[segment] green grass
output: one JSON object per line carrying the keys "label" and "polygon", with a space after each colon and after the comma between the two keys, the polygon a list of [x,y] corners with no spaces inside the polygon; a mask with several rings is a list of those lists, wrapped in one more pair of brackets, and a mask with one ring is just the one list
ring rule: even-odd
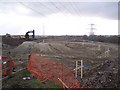
{"label": "green grass", "polygon": [[15,74],[8,78],[4,81],[2,82],[3,86],[1,87],[6,88],[61,88],[59,85],[51,81],[47,81],[43,83],[42,83],[34,77],[29,80],[23,80],[22,78],[24,77],[31,76],[31,74],[28,70],[24,69],[26,70],[23,70]]}
{"label": "green grass", "polygon": [[51,81],[47,81],[44,83],[45,87],[46,88],[61,88],[59,85]]}
{"label": "green grass", "polygon": [[41,82],[36,79],[33,79],[29,81],[28,84],[29,86],[30,84],[31,88],[43,88],[44,87],[42,83],[39,83]]}

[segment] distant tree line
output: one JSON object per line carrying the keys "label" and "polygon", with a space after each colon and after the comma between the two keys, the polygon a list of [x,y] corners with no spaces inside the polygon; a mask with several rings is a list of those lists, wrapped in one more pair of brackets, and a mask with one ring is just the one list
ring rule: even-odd
{"label": "distant tree line", "polygon": [[119,37],[120,39],[120,35],[109,35],[111,36],[105,35],[107,36],[99,35],[91,35],[89,36],[85,35],[84,34],[83,39],[93,41],[103,42],[110,43],[114,43],[119,44],[120,42]]}
{"label": "distant tree line", "polygon": [[[119,40],[120,36],[120,35],[108,35],[110,36],[106,35],[102,36],[104,35],[93,35],[89,36],[85,35],[81,36],[83,35],[79,36],[80,35],[76,36],[70,35],[66,35],[64,36],[50,36],[44,37],[46,38],[44,39],[49,41],[49,39],[54,40],[59,40],[57,41],[61,40],[74,41],[79,41],[77,42],[81,41],[80,42],[84,40],[89,41],[95,41],[109,43],[119,44],[120,42],[120,38]],[[9,34],[5,34],[7,35],[2,36],[2,42],[6,44],[14,46],[17,46],[26,40],[22,40],[19,38],[11,38],[13,37]],[[43,39],[41,37],[36,39],[38,39],[40,41]]]}

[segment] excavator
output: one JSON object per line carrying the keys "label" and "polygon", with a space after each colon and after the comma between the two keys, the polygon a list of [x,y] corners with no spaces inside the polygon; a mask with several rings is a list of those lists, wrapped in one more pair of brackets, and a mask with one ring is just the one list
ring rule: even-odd
{"label": "excavator", "polygon": [[[23,36],[22,34],[20,37],[20,39],[24,39],[25,40],[30,41],[35,39],[35,30],[30,31],[26,32],[27,33]],[[29,33],[32,33],[32,39],[29,34]]]}
{"label": "excavator", "polygon": [[[3,56],[0,56],[1,61],[2,59],[2,64],[0,66],[2,70],[2,76],[7,76],[13,74],[14,71],[15,73],[15,66],[16,68],[15,63],[11,58],[12,57],[5,55],[1,55]],[[35,31],[34,30],[32,31],[25,32],[27,33],[23,36],[20,36],[20,39],[30,41],[35,39]],[[29,35],[29,33],[32,33],[32,39]]]}

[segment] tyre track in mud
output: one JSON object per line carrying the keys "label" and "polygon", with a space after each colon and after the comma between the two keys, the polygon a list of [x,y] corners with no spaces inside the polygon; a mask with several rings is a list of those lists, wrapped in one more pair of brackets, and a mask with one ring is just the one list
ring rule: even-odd
{"label": "tyre track in mud", "polygon": [[67,47],[63,44],[58,44],[60,43],[57,44],[51,43],[50,46],[51,49],[55,51],[53,52],[56,52],[58,54],[65,54],[70,53],[71,49]]}

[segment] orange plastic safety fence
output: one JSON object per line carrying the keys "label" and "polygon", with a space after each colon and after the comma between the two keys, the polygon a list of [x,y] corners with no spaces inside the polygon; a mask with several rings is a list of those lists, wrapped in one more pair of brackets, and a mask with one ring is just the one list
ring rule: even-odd
{"label": "orange plastic safety fence", "polygon": [[45,80],[47,79],[52,81],[62,86],[63,86],[61,83],[58,79],[59,78],[70,88],[80,88],[80,84],[79,86],[78,81],[79,80],[75,79],[74,75],[73,70],[69,68],[64,66],[63,64],[59,63],[54,60],[43,57],[41,55],[35,54],[31,54],[30,59],[28,66],[28,70],[39,80]]}

